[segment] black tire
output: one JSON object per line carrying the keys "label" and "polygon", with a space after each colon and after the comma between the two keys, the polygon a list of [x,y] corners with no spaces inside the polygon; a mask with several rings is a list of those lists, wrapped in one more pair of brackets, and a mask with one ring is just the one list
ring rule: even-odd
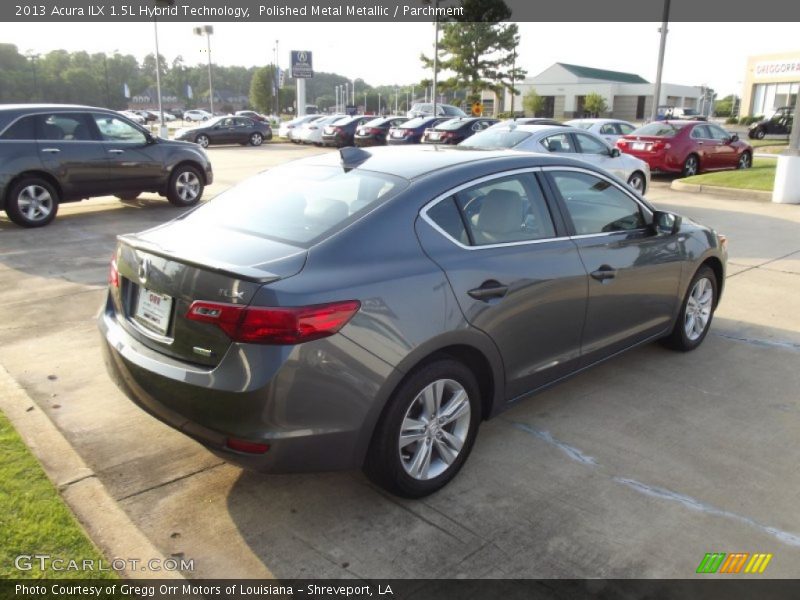
{"label": "black tire", "polygon": [[757,127],[753,132],[753,137],[756,139],[760,140],[764,139],[766,135],[766,130],[762,127]]}
{"label": "black tire", "polygon": [[249,141],[250,145],[255,146],[259,146],[263,143],[264,139],[262,134],[258,132],[255,132],[250,135]]}
{"label": "black tire", "polygon": [[[674,327],[669,336],[663,340],[664,344],[671,349],[684,352],[691,351],[700,346],[709,331],[718,299],[718,292],[719,286],[714,272],[708,265],[703,265],[697,271],[688,287],[686,295],[683,300],[679,314]],[[698,337],[693,339],[687,333],[687,312],[695,287],[704,278],[710,283],[712,294],[708,316],[703,330]]]}
{"label": "black tire", "polygon": [[169,181],[167,195],[169,202],[175,206],[182,207],[194,206],[201,199],[204,189],[204,181],[202,175],[198,169],[190,165],[180,165],[174,169]]}
{"label": "black tire", "polygon": [[116,196],[119,200],[124,201],[133,201],[137,199],[142,192],[127,192],[125,193],[117,194]]}
{"label": "black tire", "polygon": [[682,177],[688,177],[699,174],[700,169],[700,164],[699,157],[695,154],[690,154],[686,159],[683,166],[682,173]]}
{"label": "black tire", "polygon": [[[440,489],[455,477],[467,459],[474,443],[481,418],[481,402],[479,388],[474,374],[463,364],[451,358],[442,358],[422,366],[403,381],[391,397],[374,433],[364,468],[365,473],[373,482],[396,495],[409,498],[419,498],[430,494]],[[427,444],[432,448],[436,448],[437,464],[433,463],[434,450],[429,451],[431,469],[444,469],[438,474],[427,479],[416,478],[408,473],[401,457],[400,442],[401,428],[408,414],[417,403],[417,398],[428,385],[440,380],[446,380],[461,386],[468,396],[469,412],[468,428],[460,433],[465,436],[460,451],[448,466],[442,459],[437,446],[443,438],[439,433],[422,434],[428,438],[410,444],[417,452],[420,444]],[[458,420],[442,425],[442,430],[452,426],[450,434],[455,436]],[[425,420],[420,414],[420,422]]]}
{"label": "black tire", "polygon": [[628,179],[627,184],[628,182],[629,186],[643,195],[646,193],[646,187],[647,187],[645,175],[639,171],[635,171]]}
{"label": "black tire", "polygon": [[752,157],[749,151],[744,151],[740,156],[737,166],[738,169],[746,169],[752,167]]}
{"label": "black tire", "polygon": [[201,134],[195,137],[195,143],[199,145],[204,148],[207,148],[210,144],[210,139],[207,135],[203,134]]}
{"label": "black tire", "polygon": [[57,214],[60,201],[60,196],[57,189],[45,179],[33,176],[20,179],[10,190],[5,205],[5,210],[10,220],[20,226],[28,228],[42,227],[50,223]]}

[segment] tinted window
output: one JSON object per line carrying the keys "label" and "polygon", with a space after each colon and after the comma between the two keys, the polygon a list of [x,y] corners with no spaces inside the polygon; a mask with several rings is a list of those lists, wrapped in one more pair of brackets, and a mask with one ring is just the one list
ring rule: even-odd
{"label": "tinted window", "polygon": [[34,116],[28,116],[18,120],[7,129],[2,135],[2,139],[7,140],[35,140],[35,133]]}
{"label": "tinted window", "polygon": [[625,135],[632,133],[635,129],[633,126],[626,123],[618,123],[617,126],[622,134]]}
{"label": "tinted window", "polygon": [[307,246],[337,231],[396,194],[407,186],[407,181],[393,176],[355,169],[345,173],[341,168],[323,167],[299,167],[287,166],[273,169],[244,181],[187,215],[186,219],[200,225],[227,227],[253,235],[271,238],[301,246]]}
{"label": "tinted window", "polygon": [[649,136],[674,137],[684,125],[677,125],[672,123],[654,122],[636,129],[632,135]]}
{"label": "tinted window", "polygon": [[240,118],[242,117],[235,119],[236,125],[239,127],[254,127],[255,125],[254,121],[248,118]]}
{"label": "tinted window", "polygon": [[450,236],[465,245],[469,245],[469,238],[466,231],[465,226],[455,202],[455,197],[450,197],[438,203],[427,211],[428,217]]}
{"label": "tinted window", "polygon": [[607,135],[616,135],[617,131],[614,126],[614,124],[608,123],[601,126],[600,130],[600,134]]}
{"label": "tinted window", "polygon": [[719,127],[712,125],[708,125],[707,127],[710,132],[712,138],[716,140],[725,141],[730,139],[731,135]]}
{"label": "tinted window", "polygon": [[487,129],[472,136],[459,144],[460,147],[493,149],[508,148],[513,148],[531,136],[531,133],[523,131],[502,129]]}
{"label": "tinted window", "polygon": [[418,117],[410,120],[399,126],[411,129],[419,127],[429,123],[434,122],[428,117]]}
{"label": "tinted window", "polygon": [[694,127],[691,133],[691,138],[707,139],[711,139],[711,136],[706,125],[702,125]]}
{"label": "tinted window", "polygon": [[576,151],[573,147],[571,140],[568,134],[557,134],[543,139],[541,142],[545,149],[550,152],[571,153]]}
{"label": "tinted window", "polygon": [[121,119],[105,114],[93,114],[94,120],[101,134],[103,140],[116,142],[136,144],[146,144],[146,137],[144,133]]}
{"label": "tinted window", "polygon": [[646,225],[638,204],[630,197],[614,185],[601,178],[581,172],[564,171],[551,173],[555,185],[563,199],[577,235],[591,234],[638,229]]}
{"label": "tinted window", "polygon": [[535,240],[554,237],[555,233],[554,227],[538,184],[531,175],[521,175],[498,179],[458,192],[456,198],[468,227],[472,244],[476,246],[503,243]]}
{"label": "tinted window", "polygon": [[579,144],[581,153],[590,154],[596,154],[609,155],[609,148],[603,143],[589,135],[577,133],[579,134],[575,134]]}
{"label": "tinted window", "polygon": [[456,130],[460,128],[465,125],[467,121],[460,119],[451,119],[437,125],[437,129],[446,130]]}
{"label": "tinted window", "polygon": [[36,115],[37,139],[57,141],[63,140],[68,141],[83,141],[95,139],[85,115],[80,113],[50,113],[52,114]]}

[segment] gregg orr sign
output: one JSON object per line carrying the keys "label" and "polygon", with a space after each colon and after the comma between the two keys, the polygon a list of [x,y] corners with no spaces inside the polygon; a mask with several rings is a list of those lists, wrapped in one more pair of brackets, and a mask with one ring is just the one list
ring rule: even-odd
{"label": "gregg orr sign", "polygon": [[313,78],[312,55],[311,51],[291,51],[291,76],[296,79],[301,78]]}
{"label": "gregg orr sign", "polygon": [[796,76],[800,79],[800,59],[795,60],[769,61],[756,63],[754,69],[754,74],[756,78],[763,78],[789,76]]}

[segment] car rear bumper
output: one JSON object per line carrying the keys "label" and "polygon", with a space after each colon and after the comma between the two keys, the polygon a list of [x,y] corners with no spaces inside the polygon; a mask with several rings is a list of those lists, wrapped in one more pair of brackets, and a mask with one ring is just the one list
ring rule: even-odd
{"label": "car rear bumper", "polygon": [[655,172],[672,173],[677,173],[682,171],[683,165],[670,155],[664,152],[660,153],[632,152],[625,150],[626,153],[645,162],[649,166],[651,173]]}
{"label": "car rear bumper", "polygon": [[[133,402],[158,419],[197,441],[227,461],[261,472],[291,472],[336,470],[360,467],[382,402],[376,405],[383,385],[395,370],[340,334],[298,346],[264,346],[234,343],[217,366],[212,368],[180,362],[150,349],[126,332],[119,322],[109,301],[98,320],[105,365],[110,377]],[[270,445],[269,450],[261,454],[248,454],[232,450],[226,445],[229,438]]]}
{"label": "car rear bumper", "polygon": [[386,142],[381,142],[373,136],[364,137],[358,136],[354,136],[354,145],[358,147],[368,147],[382,145]]}

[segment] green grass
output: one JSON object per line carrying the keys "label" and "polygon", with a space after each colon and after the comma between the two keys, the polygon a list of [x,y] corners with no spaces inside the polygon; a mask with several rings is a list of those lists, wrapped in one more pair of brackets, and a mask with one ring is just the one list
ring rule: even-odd
{"label": "green grass", "polygon": [[766,191],[773,191],[776,166],[776,160],[769,158],[755,158],[751,169],[721,171],[703,174],[681,179],[684,183],[694,184]]}
{"label": "green grass", "polygon": [[749,144],[754,148],[771,147],[777,147],[784,150],[788,145],[788,137],[785,139],[781,138],[771,139],[764,139],[760,140],[754,139],[748,139],[746,137],[742,139]]}
{"label": "green grass", "polygon": [[53,559],[60,558],[66,561],[89,559],[99,561],[102,557],[83,531],[36,459],[22,441],[6,417],[0,412],[0,579],[69,578],[116,579],[114,571],[96,571],[89,573],[73,570],[56,571],[39,569],[37,564],[29,571],[16,570],[14,563],[18,555],[47,554]]}

